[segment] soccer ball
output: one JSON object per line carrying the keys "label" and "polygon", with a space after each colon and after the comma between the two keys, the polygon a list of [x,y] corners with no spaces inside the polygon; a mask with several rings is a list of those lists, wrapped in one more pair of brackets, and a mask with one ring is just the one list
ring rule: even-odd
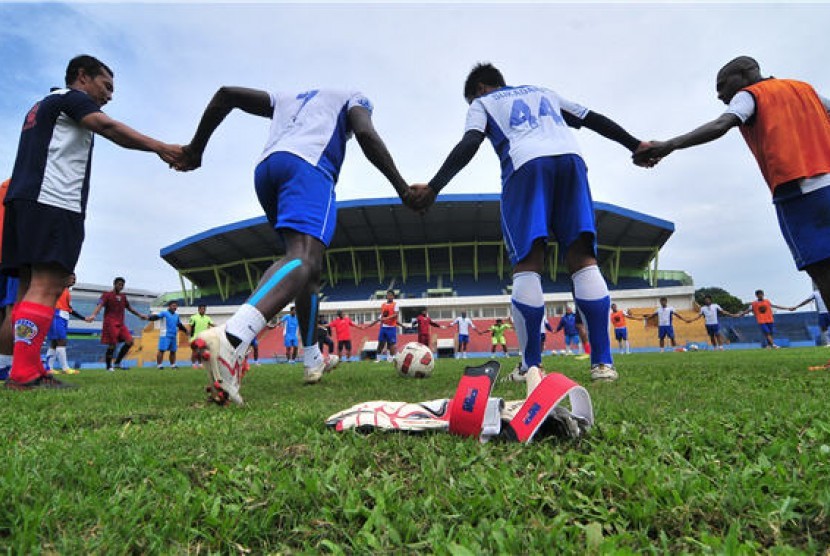
{"label": "soccer ball", "polygon": [[412,378],[428,378],[433,372],[435,363],[433,354],[427,346],[417,342],[410,342],[403,347],[394,357],[394,366],[400,376]]}
{"label": "soccer ball", "polygon": [[699,346],[698,345],[693,343],[688,346],[688,350],[691,351],[697,351],[699,350]]}

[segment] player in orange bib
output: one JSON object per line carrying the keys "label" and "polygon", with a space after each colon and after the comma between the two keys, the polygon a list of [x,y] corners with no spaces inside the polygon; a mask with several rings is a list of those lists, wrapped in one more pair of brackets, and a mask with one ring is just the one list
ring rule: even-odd
{"label": "player in orange bib", "polygon": [[386,302],[381,307],[381,316],[367,326],[371,326],[379,321],[381,324],[378,337],[378,341],[377,354],[375,362],[379,362],[383,352],[387,351],[387,361],[391,362],[396,352],[398,320],[399,315],[399,311],[395,297],[395,292],[391,289],[386,292]]}
{"label": "player in orange bib", "polygon": [[618,309],[616,304],[612,303],[610,319],[614,329],[615,337],[619,344],[620,354],[630,354],[630,345],[628,340],[627,327],[627,318],[632,316],[627,310],[623,311]]}
{"label": "player in orange bib", "polygon": [[675,150],[707,143],[719,138],[733,127],[738,127],[755,158],[772,196],[781,230],[799,270],[805,270],[817,285],[826,304],[830,305],[830,177],[830,100],[818,94],[810,84],[800,81],[762,76],[757,61],[747,56],[739,56],[728,63],[718,72],[716,84],[718,98],[728,106],[721,116],[687,133],[663,142],[654,142],[634,156],[634,163],[641,165],[652,165]]}
{"label": "player in orange bib", "polygon": [[774,321],[773,308],[784,310],[790,310],[789,308],[773,304],[769,299],[765,299],[764,295],[764,291],[759,289],[755,291],[756,300],[751,303],[749,307],[737,316],[744,316],[751,312],[753,313],[763,336],[762,347],[769,349],[771,348],[778,349],[773,339],[774,329]]}

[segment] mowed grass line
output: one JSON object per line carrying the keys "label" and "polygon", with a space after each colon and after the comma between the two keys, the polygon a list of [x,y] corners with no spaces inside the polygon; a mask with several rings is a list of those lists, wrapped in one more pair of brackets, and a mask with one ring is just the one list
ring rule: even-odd
{"label": "mowed grass line", "polygon": [[[387,363],[345,363],[316,386],[303,386],[301,366],[269,365],[253,368],[242,389],[248,404],[245,408],[220,408],[203,404],[204,371],[143,369],[120,372],[89,371],[67,379],[81,386],[75,391],[0,392],[3,433],[0,478],[0,549],[16,553],[185,553],[231,552],[276,553],[596,553],[617,552],[818,553],[830,546],[830,419],[827,415],[830,371],[808,372],[807,366],[826,363],[830,350],[809,348],[766,351],[618,355],[619,383],[590,385],[587,362],[558,357],[547,358],[546,368],[567,374],[590,389],[598,425],[582,442],[543,441],[528,445],[494,442],[484,445],[438,433],[429,435],[337,433],[324,428],[324,418],[357,402],[380,399],[418,401],[452,396],[465,361],[440,360],[433,378],[418,381],[398,378]],[[524,397],[524,385],[499,383],[493,394],[510,400]],[[503,359],[503,376],[516,361]]]}

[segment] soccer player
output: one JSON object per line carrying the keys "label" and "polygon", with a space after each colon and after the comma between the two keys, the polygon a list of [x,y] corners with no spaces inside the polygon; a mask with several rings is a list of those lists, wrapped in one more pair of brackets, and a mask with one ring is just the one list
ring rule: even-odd
{"label": "soccer player", "polygon": [[614,328],[615,338],[618,342],[619,346],[620,354],[630,354],[630,344],[628,339],[627,322],[627,317],[633,317],[628,311],[619,310],[616,304],[612,302],[610,320]]}
{"label": "soccer player", "polygon": [[430,329],[431,327],[435,327],[441,329],[447,328],[433,320],[427,313],[427,308],[423,307],[419,315],[412,319],[411,326],[417,326],[417,341],[432,350],[432,345]]}
{"label": "soccer player", "polygon": [[366,158],[390,181],[403,200],[407,199],[410,193],[391,156],[371,122],[372,104],[364,95],[355,91],[316,89],[303,92],[277,93],[238,87],[221,87],[207,106],[191,143],[185,147],[186,164],[176,165],[179,170],[191,170],[200,166],[205,148],[211,135],[228,114],[235,108],[271,120],[269,137],[255,172],[257,195],[271,225],[284,241],[286,255],[268,269],[254,293],[223,326],[203,332],[200,338],[212,356],[208,361],[215,387],[225,392],[214,394],[241,404],[243,400],[239,394],[239,373],[248,345],[270,319],[294,299],[303,332],[305,383],[320,382],[324,371],[333,369],[339,360],[334,356],[325,359],[317,345],[317,314],[320,278],[325,250],[333,237],[336,221],[335,185],[345,153],[346,142],[354,134]]}
{"label": "soccer player", "polygon": [[693,322],[678,314],[674,306],[668,306],[668,301],[666,297],[661,297],[659,300],[660,305],[653,313],[641,316],[647,320],[656,316],[658,321],[658,335],[660,350],[661,354],[664,350],[665,344],[665,339],[668,338],[672,347],[676,347],[675,332],[673,325],[673,318],[675,317],[687,323]]}
{"label": "soccer player", "polygon": [[763,290],[759,289],[755,291],[756,298],[747,309],[736,316],[743,317],[752,311],[763,337],[762,344],[762,348],[771,349],[778,349],[779,347],[774,342],[774,321],[773,308],[784,310],[790,310],[790,308],[777,305],[772,303],[769,299],[765,299],[765,295]]}
{"label": "soccer player", "polygon": [[346,351],[346,361],[350,361],[352,357],[352,349],[351,332],[350,330],[352,327],[360,329],[364,328],[354,323],[350,317],[344,315],[342,310],[338,310],[336,314],[336,318],[331,321],[330,326],[334,331],[337,338],[337,354],[341,359],[344,348]]}
{"label": "soccer player", "polygon": [[322,353],[323,351],[323,345],[327,346],[329,356],[334,352],[334,343],[331,337],[331,329],[330,324],[326,323],[325,318],[321,315],[318,320],[318,346]]}
{"label": "soccer player", "polygon": [[789,308],[790,311],[794,311],[799,308],[809,303],[814,302],[818,314],[818,323],[822,334],[821,343],[830,348],[830,334],[828,334],[830,327],[830,315],[821,295],[814,283],[814,290],[811,295],[797,305]]}
{"label": "soccer player", "polygon": [[554,332],[556,333],[562,330],[564,335],[564,340],[566,348],[566,355],[574,355],[571,349],[572,344],[579,353],[580,349],[580,337],[578,327],[577,329],[576,315],[571,307],[567,306],[565,310],[565,313],[561,318]]}
{"label": "soccer player", "polygon": [[719,315],[724,315],[732,317],[740,316],[725,311],[719,304],[713,302],[711,295],[704,296],[704,303],[698,316],[690,321],[691,322],[704,318],[706,330],[714,350],[724,350],[723,338],[720,332]]}
{"label": "soccer player", "polygon": [[719,117],[687,133],[662,142],[655,142],[635,155],[634,162],[643,165],[651,165],[674,151],[714,141],[734,127],[738,127],[752,153],[771,192],[780,228],[790,249],[798,269],[806,271],[817,285],[826,305],[830,305],[830,217],[830,138],[830,100],[819,95],[811,85],[800,81],[762,76],[757,61],[746,55],[732,60],[719,70],[716,80],[717,97],[728,106],[726,111]]}
{"label": "soccer player", "polygon": [[178,334],[179,329],[187,334],[187,329],[181,321],[179,313],[177,315],[178,303],[175,301],[169,301],[167,308],[156,315],[151,314],[148,318],[149,321],[164,320],[165,324],[165,331],[164,335],[159,337],[157,357],[157,369],[163,369],[163,359],[165,351],[169,351],[169,359],[171,371],[177,369],[176,358],[177,360]]}
{"label": "soccer player", "polygon": [[79,372],[69,366],[67,356],[67,334],[69,317],[73,316],[84,321],[85,317],[74,310],[71,304],[71,294],[70,290],[76,283],[76,273],[71,273],[68,278],[66,287],[57,301],[53,321],[47,336],[49,343],[46,358],[46,367],[53,373],[57,373],[53,360],[56,356],[62,373],[67,374],[76,374]]}
{"label": "soccer player", "polygon": [[41,348],[53,318],[55,303],[64,289],[68,275],[73,272],[81,250],[89,189],[93,139],[96,132],[124,148],[155,152],[167,164],[181,163],[182,147],[163,143],[142,134],[104,114],[100,109],[111,100],[114,90],[113,71],[93,56],[81,55],[70,60],[65,75],[66,88],[54,90],[30,108],[23,123],[17,155],[6,199],[6,211],[3,229],[2,273],[20,277],[20,287],[13,321],[15,331],[14,360],[7,388],[23,390],[39,387],[53,388],[66,386],[47,375],[40,358]]}
{"label": "soccer player", "polygon": [[281,316],[277,325],[284,328],[284,344],[286,351],[286,359],[289,364],[296,363],[298,352],[298,338],[297,334],[299,325],[299,321],[296,312],[296,306],[291,306],[288,314]]}
{"label": "soccer player", "polygon": [[492,342],[491,353],[492,353],[498,356],[497,349],[500,345],[502,349],[502,356],[507,356],[508,351],[507,348],[507,343],[505,335],[506,330],[514,327],[509,323],[504,323],[501,318],[497,318],[494,323],[485,331],[478,333],[481,334],[492,334]]}
{"label": "soccer player", "polygon": [[378,337],[378,344],[375,362],[379,362],[383,352],[386,351],[387,355],[387,361],[391,362],[396,352],[397,335],[399,312],[394,291],[390,289],[386,293],[386,302],[382,304],[380,316],[374,321],[366,326],[370,327],[376,323],[380,322],[380,327]]}
{"label": "soccer player", "polygon": [[432,204],[441,190],[474,156],[485,137],[490,139],[502,165],[501,219],[505,241],[513,268],[512,313],[522,354],[522,371],[541,364],[540,323],[544,313],[544,300],[541,282],[547,240],[552,234],[564,249],[565,261],[573,281],[576,303],[585,317],[592,346],[591,379],[611,381],[618,377],[612,359],[608,327],[610,300],[606,283],[597,266],[594,210],[585,165],[575,138],[568,127],[586,127],[624,146],[634,153],[642,146],[641,142],[608,118],[560,96],[551,90],[533,86],[508,87],[500,71],[490,64],[478,64],[468,76],[464,88],[464,96],[469,105],[464,136],[429,183],[413,185],[408,205],[423,211]]}
{"label": "soccer player", "polygon": [[[259,346],[258,337],[252,340],[249,346],[249,351],[253,358],[253,362],[255,366],[261,366],[259,359]],[[296,350],[295,352],[295,360],[296,358]],[[290,363],[294,363],[294,361],[290,361]],[[297,349],[295,344],[295,350]],[[295,338],[296,340],[296,333]]]}
{"label": "soccer player", "polygon": [[[13,306],[16,301],[19,279],[0,273],[0,324],[0,360],[0,382],[8,379],[11,369],[13,357],[14,335],[12,318]],[[5,214],[5,207],[3,203],[11,180],[7,179],[0,184],[0,230],[2,230],[2,224]],[[0,250],[2,247],[2,240],[0,236]]]}
{"label": "soccer player", "polygon": [[[122,291],[125,285],[125,279],[121,277],[116,277],[113,282],[113,289],[102,294],[95,309],[85,320],[91,323],[103,308],[104,313],[101,337],[101,343],[107,346],[105,357],[107,371],[112,372],[117,368],[122,369],[122,361],[133,345],[133,338],[125,322],[125,309],[143,320],[148,320],[148,316],[137,311],[131,307],[126,295]],[[118,343],[124,343],[120,349],[113,365],[113,357]]]}
{"label": "soccer player", "polygon": [[455,318],[449,326],[456,326],[458,331],[458,353],[456,354],[456,358],[462,358],[466,359],[469,341],[469,332],[470,328],[479,332],[472,320],[468,317],[466,312],[462,311],[460,316]]}
{"label": "soccer player", "polygon": [[[200,304],[197,308],[197,313],[191,316],[189,321],[190,327],[190,334],[191,342],[202,332],[215,325],[211,317],[206,314],[206,305]],[[203,368],[203,361],[199,349],[192,349],[191,358],[192,368]]]}

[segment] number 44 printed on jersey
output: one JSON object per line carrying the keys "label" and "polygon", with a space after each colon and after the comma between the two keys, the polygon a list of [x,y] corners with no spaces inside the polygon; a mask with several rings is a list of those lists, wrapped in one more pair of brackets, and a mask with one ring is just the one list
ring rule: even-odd
{"label": "number 44 printed on jersey", "polygon": [[530,106],[522,99],[515,100],[512,105],[510,117],[510,126],[515,129],[527,126],[533,129],[537,128],[540,122],[540,118],[551,117],[555,125],[565,126],[566,124],[559,112],[553,106],[547,97],[542,95],[536,115],[534,115]]}

